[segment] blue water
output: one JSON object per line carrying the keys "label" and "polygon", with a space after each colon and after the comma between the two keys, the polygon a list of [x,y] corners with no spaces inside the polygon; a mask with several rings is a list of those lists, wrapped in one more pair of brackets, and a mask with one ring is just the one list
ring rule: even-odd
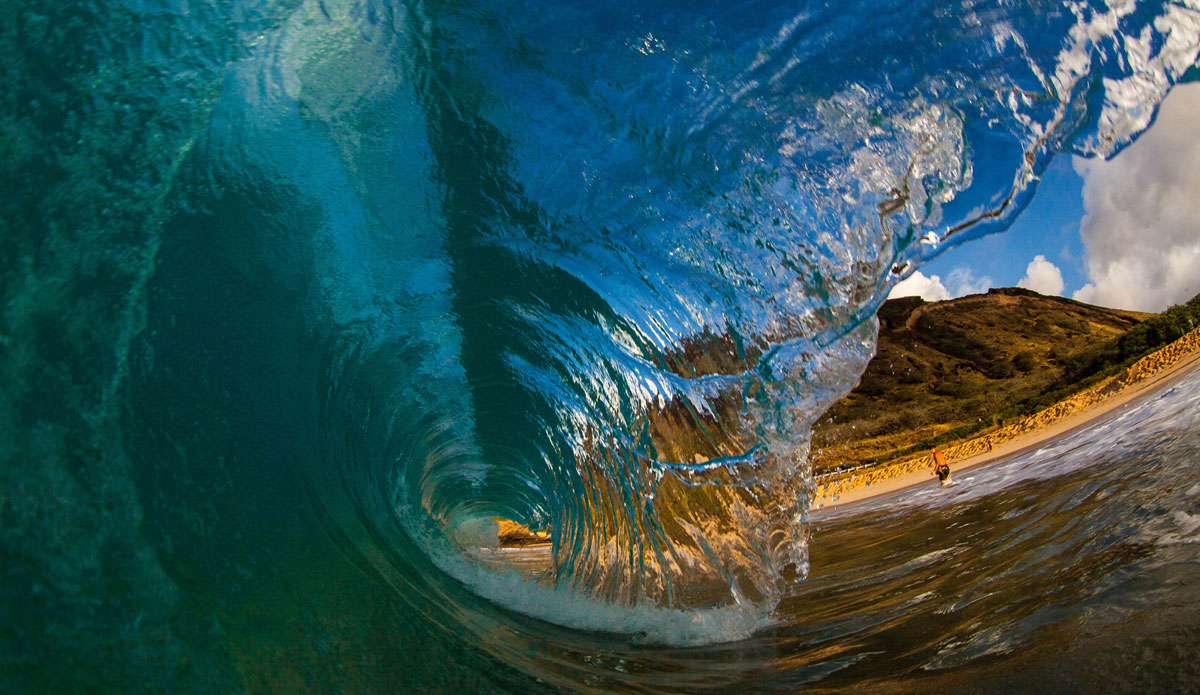
{"label": "blue water", "polygon": [[[0,28],[6,90],[0,98],[0,557],[0,681],[9,691],[702,691],[921,686],[928,670],[987,691],[1008,682],[978,664],[1030,657],[1047,624],[1083,645],[1095,608],[1079,601],[1012,634],[1008,606],[1040,606],[1080,574],[1007,582],[1002,603],[979,602],[967,638],[1004,648],[938,646],[954,629],[889,600],[868,620],[854,606],[909,568],[863,577],[922,544],[896,528],[940,527],[945,507],[897,505],[899,524],[864,515],[812,533],[808,427],[859,375],[874,350],[875,310],[892,285],[932,256],[1009,224],[1035,193],[1038,174],[1061,152],[1109,157],[1144,130],[1171,84],[1196,77],[1198,10],[1175,3],[743,3],[639,5],[297,2],[21,3]],[[1174,495],[1153,471],[1196,461],[1187,390],[1162,431],[1119,422],[1097,441],[1123,475]],[[1086,485],[1087,468],[1048,472],[1048,487],[1030,491],[1038,533],[1069,525],[1076,562],[1102,578],[1143,566],[1103,554],[1135,542],[1056,504]],[[488,560],[496,515],[551,533],[554,546],[529,567]],[[992,493],[953,503],[984,520],[1005,518],[1022,503],[999,484]],[[985,520],[1003,545],[1026,531]],[[1186,620],[1165,651],[1182,649],[1195,629]],[[1118,617],[1128,623],[1149,615],[1138,605]],[[1002,563],[988,576],[1023,577]],[[1163,585],[1197,586],[1183,573]],[[928,658],[930,644],[957,656]],[[982,546],[966,559],[988,566]]]}

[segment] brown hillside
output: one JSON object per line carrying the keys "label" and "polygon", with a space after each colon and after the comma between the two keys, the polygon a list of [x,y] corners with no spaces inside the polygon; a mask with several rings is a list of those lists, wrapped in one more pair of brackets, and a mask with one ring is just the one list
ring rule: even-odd
{"label": "brown hillside", "polygon": [[1067,357],[1123,333],[1150,315],[1093,306],[1063,298],[1044,296],[1028,290],[1009,288],[932,304],[915,297],[887,301],[879,311],[880,337],[876,354],[854,390],[831,408],[814,427],[813,461],[818,473],[838,468],[887,461],[915,443],[950,431],[993,424],[999,414],[1050,389],[1062,376]]}

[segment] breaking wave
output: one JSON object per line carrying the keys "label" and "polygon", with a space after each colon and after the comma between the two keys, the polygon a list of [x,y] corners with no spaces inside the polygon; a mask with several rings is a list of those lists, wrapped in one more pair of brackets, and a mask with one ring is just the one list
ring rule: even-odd
{"label": "breaking wave", "polygon": [[[3,249],[6,476],[30,498],[10,503],[14,587],[48,586],[56,607],[13,623],[27,662],[83,652],[106,633],[133,655],[159,630],[163,665],[188,655],[191,670],[253,686],[266,636],[249,616],[263,613],[318,640],[299,660],[346,660],[367,632],[454,645],[451,634],[526,671],[532,668],[505,635],[527,629],[566,649],[578,631],[670,645],[734,642],[762,629],[808,574],[809,425],[855,382],[874,350],[876,309],[894,284],[947,247],[1006,228],[1035,192],[1038,177],[1058,153],[1109,157],[1146,129],[1173,82],[1195,77],[1200,13],[1189,3],[666,3],[622,7],[593,3],[314,2],[112,3],[100,8],[25,7],[0,41],[17,76],[3,109],[6,159]],[[553,545],[525,565],[494,559],[495,517],[549,533]],[[48,498],[70,510],[51,525]],[[67,636],[52,648],[44,629]],[[373,604],[394,606],[369,621]],[[337,615],[361,616],[352,630]]]}

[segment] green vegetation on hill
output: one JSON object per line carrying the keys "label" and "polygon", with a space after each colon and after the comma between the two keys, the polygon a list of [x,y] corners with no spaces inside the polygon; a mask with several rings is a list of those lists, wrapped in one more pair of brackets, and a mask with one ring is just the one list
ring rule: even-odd
{"label": "green vegetation on hill", "polygon": [[1044,408],[1061,399],[1113,375],[1145,356],[1178,339],[1200,325],[1200,293],[1187,303],[1174,306],[1160,314],[1152,315],[1119,336],[1096,344],[1065,357],[1061,376],[1047,391],[1038,397],[1021,404],[1022,409],[1033,410]]}
{"label": "green vegetation on hill", "polygon": [[1102,308],[1014,287],[943,302],[928,303],[918,298],[891,299],[879,310],[880,338],[877,353],[853,391],[833,406],[814,427],[814,464],[818,473],[854,466],[886,462],[982,431],[1051,405],[1115,373],[1200,325],[1200,297],[1156,315]]}

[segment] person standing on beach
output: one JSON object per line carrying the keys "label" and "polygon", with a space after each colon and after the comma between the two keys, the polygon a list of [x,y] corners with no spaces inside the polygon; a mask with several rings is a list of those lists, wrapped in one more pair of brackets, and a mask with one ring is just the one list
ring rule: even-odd
{"label": "person standing on beach", "polygon": [[948,464],[948,460],[945,454],[934,448],[932,454],[934,461],[934,466],[933,475],[937,475],[942,486],[950,485],[950,469]]}

